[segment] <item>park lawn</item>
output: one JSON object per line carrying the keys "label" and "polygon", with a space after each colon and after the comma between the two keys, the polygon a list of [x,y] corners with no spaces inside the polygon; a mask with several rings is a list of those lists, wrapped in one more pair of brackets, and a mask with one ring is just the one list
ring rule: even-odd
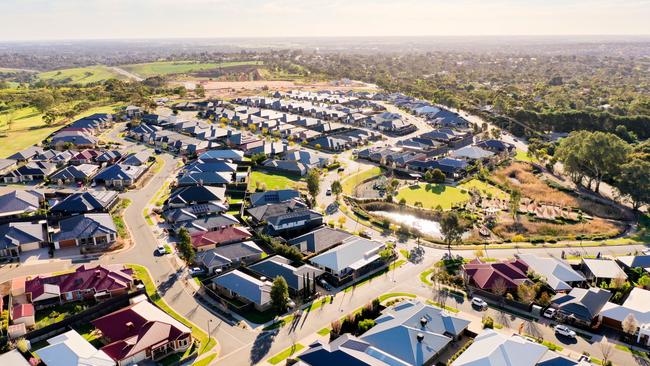
{"label": "park lawn", "polygon": [[528,156],[527,153],[522,150],[517,149],[516,152],[515,156],[515,160],[526,162],[534,163],[538,163],[539,162],[536,158]]}
{"label": "park lawn", "polygon": [[37,77],[43,80],[62,81],[69,79],[69,83],[78,84],[85,84],[103,81],[110,79],[125,79],[125,76],[114,71],[107,66],[99,65],[94,66],[57,70],[39,73]]}
{"label": "park lawn", "polygon": [[378,176],[382,173],[381,167],[374,167],[372,168],[352,175],[342,181],[343,194],[350,195],[353,193],[355,187],[364,181],[368,179],[373,177]]}
{"label": "park lawn", "polygon": [[209,351],[216,346],[217,342],[216,339],[209,337],[207,333],[171,308],[160,296],[147,269],[140,265],[131,264],[127,266],[133,269],[135,277],[141,280],[145,287],[147,295],[151,301],[168,314],[188,327],[192,329],[192,335],[199,343],[199,355]]}
{"label": "park lawn", "polygon": [[265,184],[267,190],[282,189],[297,188],[299,182],[302,178],[298,176],[278,173],[269,173],[258,171],[253,171],[250,176],[249,191],[255,191],[257,186],[257,182]]}
{"label": "park lawn", "polygon": [[160,75],[182,74],[219,68],[248,65],[261,65],[262,61],[238,61],[215,63],[203,63],[191,61],[162,61],[156,62],[138,64],[122,65],[121,68],[145,78]]}
{"label": "park lawn", "polygon": [[439,184],[420,183],[415,185],[405,187],[399,190],[395,200],[399,201],[404,198],[407,205],[414,206],[416,202],[422,202],[423,208],[434,209],[438,206],[441,206],[443,210],[449,210],[453,206],[466,201],[470,198],[469,194],[462,191],[458,188]]}
{"label": "park lawn", "polygon": [[303,345],[298,343],[298,344],[293,345],[281,352],[269,359],[267,360],[270,364],[274,365],[278,364],[303,349],[304,347]]}
{"label": "park lawn", "polygon": [[480,192],[482,196],[484,195],[491,194],[492,197],[500,199],[509,199],[509,195],[504,191],[495,186],[478,179],[472,179],[467,182],[461,184],[460,187],[461,187],[467,190],[476,189]]}
{"label": "park lawn", "polygon": [[[0,135],[0,157],[6,157],[23,150],[28,147],[33,145],[39,143],[55,131],[64,127],[60,124],[54,124],[50,126],[46,126],[42,119],[43,115],[33,108],[23,108],[16,111],[15,119],[12,126],[11,130]],[[114,111],[116,105],[106,105],[108,106],[95,107],[83,112],[70,121],[71,122],[76,119],[96,113],[110,113]],[[0,125],[3,130],[7,118],[7,114],[0,114]]]}

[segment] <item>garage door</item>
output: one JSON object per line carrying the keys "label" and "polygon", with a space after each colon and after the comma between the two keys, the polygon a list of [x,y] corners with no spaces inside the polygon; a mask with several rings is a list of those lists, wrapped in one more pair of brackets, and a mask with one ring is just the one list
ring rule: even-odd
{"label": "garage door", "polygon": [[32,243],[27,243],[21,244],[21,250],[24,251],[28,251],[35,250],[40,248],[40,244],[39,242],[36,242]]}
{"label": "garage door", "polygon": [[76,243],[74,239],[69,239],[71,240],[64,240],[59,242],[59,248],[63,248],[74,247],[76,246]]}

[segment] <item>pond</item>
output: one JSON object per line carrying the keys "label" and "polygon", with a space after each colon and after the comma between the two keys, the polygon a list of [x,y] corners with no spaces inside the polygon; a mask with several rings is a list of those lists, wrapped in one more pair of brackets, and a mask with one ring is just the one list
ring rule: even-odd
{"label": "pond", "polygon": [[378,216],[386,218],[399,225],[405,225],[415,229],[425,235],[433,237],[433,238],[442,239],[441,228],[439,223],[435,221],[419,218],[413,215],[404,213],[381,211],[373,211],[372,213]]}

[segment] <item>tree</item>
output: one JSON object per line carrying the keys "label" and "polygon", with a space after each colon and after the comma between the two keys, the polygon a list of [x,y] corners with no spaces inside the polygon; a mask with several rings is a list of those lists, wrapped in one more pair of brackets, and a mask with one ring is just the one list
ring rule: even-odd
{"label": "tree", "polygon": [[43,122],[48,126],[52,125],[56,120],[58,118],[58,114],[54,111],[49,111],[45,112],[42,118]]}
{"label": "tree", "polygon": [[622,328],[623,331],[628,334],[633,336],[637,331],[638,327],[638,323],[636,319],[632,313],[629,313],[623,320],[621,324]]}
{"label": "tree", "polygon": [[332,193],[336,196],[337,200],[339,196],[342,192],[342,186],[339,180],[336,180],[332,183],[331,187]]}
{"label": "tree", "polygon": [[529,304],[534,301],[534,300],[536,296],[536,291],[534,287],[534,286],[523,283],[517,286],[517,296],[520,302],[524,303],[525,304]]}
{"label": "tree", "polygon": [[277,276],[274,280],[271,289],[270,295],[271,299],[271,303],[273,307],[277,312],[282,313],[286,310],[289,301],[289,297],[288,286],[285,279],[281,276]]}
{"label": "tree", "polygon": [[197,253],[191,243],[191,239],[188,230],[182,227],[179,231],[179,240],[177,246],[180,256],[185,262],[189,264],[193,262]]}
{"label": "tree", "polygon": [[435,183],[444,183],[446,178],[445,174],[440,170],[440,169],[436,168],[432,170],[431,175],[431,181]]}
{"label": "tree", "polygon": [[628,197],[633,203],[633,208],[636,210],[644,204],[650,204],[650,174],[650,162],[639,159],[633,159],[633,160],[621,166],[621,171],[616,180],[615,184],[621,195]]}
{"label": "tree", "polygon": [[173,92],[181,97],[185,97],[187,94],[187,89],[183,86],[179,86],[175,88],[174,88]]}
{"label": "tree", "polygon": [[26,353],[29,349],[29,344],[26,339],[21,337],[16,342],[16,346],[19,351],[23,353]]}
{"label": "tree", "polygon": [[54,105],[55,101],[53,95],[49,92],[39,92],[34,95],[31,102],[32,106],[37,109],[40,113],[44,113]]}
{"label": "tree", "polygon": [[446,244],[448,249],[449,255],[451,258],[451,245],[458,243],[462,241],[462,235],[465,230],[460,218],[456,212],[451,211],[443,215],[440,222],[441,230],[445,244]]}
{"label": "tree", "polygon": [[610,361],[609,360],[614,349],[614,345],[608,341],[607,337],[603,337],[601,341],[598,345],[598,347],[602,357],[602,364],[605,365],[609,365]]}
{"label": "tree", "polygon": [[311,169],[308,173],[306,179],[308,191],[311,197],[313,205],[315,205],[317,197],[320,191],[320,171],[317,169]]}
{"label": "tree", "polygon": [[194,92],[197,97],[201,98],[205,97],[205,87],[201,84],[197,84],[194,89]]}
{"label": "tree", "polygon": [[255,166],[261,165],[266,159],[267,158],[265,154],[261,153],[259,153],[251,156],[251,163]]}

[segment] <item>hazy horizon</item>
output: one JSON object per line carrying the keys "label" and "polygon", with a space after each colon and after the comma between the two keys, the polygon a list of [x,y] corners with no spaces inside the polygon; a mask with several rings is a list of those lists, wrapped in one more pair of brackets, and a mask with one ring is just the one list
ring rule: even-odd
{"label": "hazy horizon", "polygon": [[451,2],[440,0],[347,0],[250,0],[237,2],[222,0],[140,0],[136,2],[127,0],[5,0],[0,3],[0,41],[37,41],[182,39],[277,38],[376,37],[476,37],[484,35],[489,37],[610,36],[646,36],[650,34],[650,0],[460,0]]}

